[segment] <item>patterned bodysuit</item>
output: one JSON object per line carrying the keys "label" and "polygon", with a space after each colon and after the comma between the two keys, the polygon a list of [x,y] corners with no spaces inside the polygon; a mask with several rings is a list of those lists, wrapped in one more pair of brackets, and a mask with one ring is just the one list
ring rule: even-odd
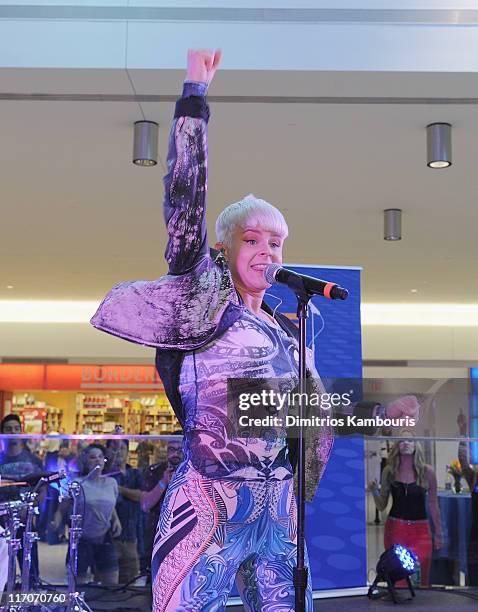
{"label": "patterned bodysuit", "polygon": [[[273,327],[247,311],[222,337],[201,349],[187,353],[181,370],[180,391],[186,414],[184,449],[185,457],[170,483],[162,509],[153,551],[154,611],[172,610],[186,612],[223,610],[235,580],[246,610],[284,612],[294,610],[293,568],[296,562],[296,511],[292,475],[285,438],[274,429],[266,429],[262,438],[231,437],[231,425],[226,409],[226,377],[280,379],[281,391],[292,391],[297,383],[297,342],[281,329]],[[307,594],[309,610],[313,610],[310,585]]]}
{"label": "patterned bodysuit", "polygon": [[[210,257],[205,220],[207,184],[207,121],[210,114],[201,89],[189,82],[178,101],[169,141],[168,172],[165,178],[164,214],[168,235],[166,255],[170,273],[155,281],[129,281],[113,286],[90,322],[98,329],[131,341],[157,348],[156,363],[169,398],[184,428],[184,461],[176,471],[164,499],[153,549],[152,568],[154,612],[222,611],[235,580],[247,610],[258,612],[288,612],[294,609],[293,569],[296,562],[296,510],[292,473],[285,438],[281,431],[267,430],[258,438],[237,438],[226,413],[227,378],[275,378],[283,391],[295,389],[297,381],[297,346],[293,337],[250,313],[240,299],[227,266]],[[306,441],[306,494],[311,500],[332,448],[332,432],[322,429]],[[307,611],[313,610],[310,582],[307,593]]]}
{"label": "patterned bodysuit", "polygon": [[[292,475],[285,438],[280,431],[266,430],[255,439],[238,438],[226,414],[226,379],[275,377],[282,392],[293,389],[297,380],[296,347],[290,322],[281,314],[279,330],[248,312],[235,287],[231,273],[220,254],[211,258],[207,236],[206,213],[207,175],[207,126],[210,111],[204,97],[206,84],[185,82],[182,98],[178,100],[170,133],[163,210],[168,236],[166,251],[168,274],[156,280],[125,281],[112,287],[90,322],[98,329],[135,343],[156,348],[156,366],[171,404],[185,431],[184,444],[185,460],[177,470],[165,496],[154,545],[152,564],[154,611],[222,611],[235,579],[247,611],[289,612],[294,609],[293,569],[296,561],[296,511]],[[331,453],[334,433],[329,426],[305,428],[305,499],[312,500]],[[321,393],[324,389],[310,361],[307,369],[311,392]],[[365,402],[356,416],[370,418],[375,408],[375,402]],[[310,580],[307,592],[307,611],[312,611]],[[325,416],[323,409],[318,409],[317,416]]]}

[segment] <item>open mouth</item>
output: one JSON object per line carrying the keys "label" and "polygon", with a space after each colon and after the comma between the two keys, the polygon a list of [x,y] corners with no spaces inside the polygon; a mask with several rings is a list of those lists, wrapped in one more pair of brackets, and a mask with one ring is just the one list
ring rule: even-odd
{"label": "open mouth", "polygon": [[252,269],[257,271],[264,272],[264,271],[269,264],[255,264],[251,266]]}

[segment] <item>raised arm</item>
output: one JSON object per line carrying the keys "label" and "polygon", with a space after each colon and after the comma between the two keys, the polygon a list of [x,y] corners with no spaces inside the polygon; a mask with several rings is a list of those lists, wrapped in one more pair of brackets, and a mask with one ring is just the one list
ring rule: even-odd
{"label": "raised arm", "polygon": [[145,486],[146,490],[141,491],[141,507],[144,512],[148,512],[161,501],[165,493],[173,472],[171,469],[166,469],[163,474],[161,479],[153,487],[151,482],[146,481]]}
{"label": "raised arm", "polygon": [[168,171],[164,179],[164,216],[168,234],[168,242],[165,254],[170,274],[182,274],[191,270],[201,258],[208,254],[208,247],[205,216],[206,208],[207,176],[207,124],[209,117],[209,109],[205,99],[207,89],[219,65],[221,55],[220,51],[200,50],[189,50],[188,55],[188,68],[182,96],[177,102],[169,139],[168,160]]}

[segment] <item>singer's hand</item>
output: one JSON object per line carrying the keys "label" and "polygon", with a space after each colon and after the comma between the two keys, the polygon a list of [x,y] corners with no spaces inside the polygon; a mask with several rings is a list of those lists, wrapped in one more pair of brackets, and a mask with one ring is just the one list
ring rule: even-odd
{"label": "singer's hand", "polygon": [[410,395],[408,396],[404,396],[386,405],[386,417],[394,419],[407,417],[414,418],[417,423],[418,422],[420,405],[416,397]]}
{"label": "singer's hand", "polygon": [[188,52],[187,67],[187,74],[186,79],[191,81],[204,82],[210,84],[221,61],[221,50],[217,50],[214,52],[208,49],[190,49]]}

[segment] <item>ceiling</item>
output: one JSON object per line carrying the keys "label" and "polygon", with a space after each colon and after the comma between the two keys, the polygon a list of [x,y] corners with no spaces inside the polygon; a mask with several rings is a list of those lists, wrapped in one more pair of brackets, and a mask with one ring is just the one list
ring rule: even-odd
{"label": "ceiling", "polygon": [[[477,264],[478,126],[478,74],[304,73],[219,73],[210,93],[224,101],[211,102],[209,150],[208,222],[211,238],[217,213],[226,205],[251,192],[277,205],[285,213],[291,231],[284,254],[287,263],[363,266],[363,302],[478,302]],[[160,165],[144,169],[131,164],[133,122],[142,118],[137,102],[112,100],[111,96],[133,93],[125,71],[44,71],[4,69],[0,71],[0,140],[1,186],[0,299],[100,299],[113,284],[123,280],[160,277],[166,270],[163,259],[166,238],[161,214],[162,180],[173,102],[141,102],[146,117],[160,122]],[[426,167],[426,124],[439,121],[452,123],[453,167],[435,172]],[[174,96],[183,76],[176,71],[136,71],[132,77],[137,94]],[[403,208],[403,241],[383,241],[383,208]],[[103,101],[85,101],[73,97],[84,93],[103,95]],[[45,102],[30,98],[31,93],[51,95]],[[61,100],[61,94],[74,95],[67,101]],[[262,96],[273,96],[274,102],[261,100]],[[17,99],[4,99],[16,93]],[[458,105],[449,98],[460,98]]]}

